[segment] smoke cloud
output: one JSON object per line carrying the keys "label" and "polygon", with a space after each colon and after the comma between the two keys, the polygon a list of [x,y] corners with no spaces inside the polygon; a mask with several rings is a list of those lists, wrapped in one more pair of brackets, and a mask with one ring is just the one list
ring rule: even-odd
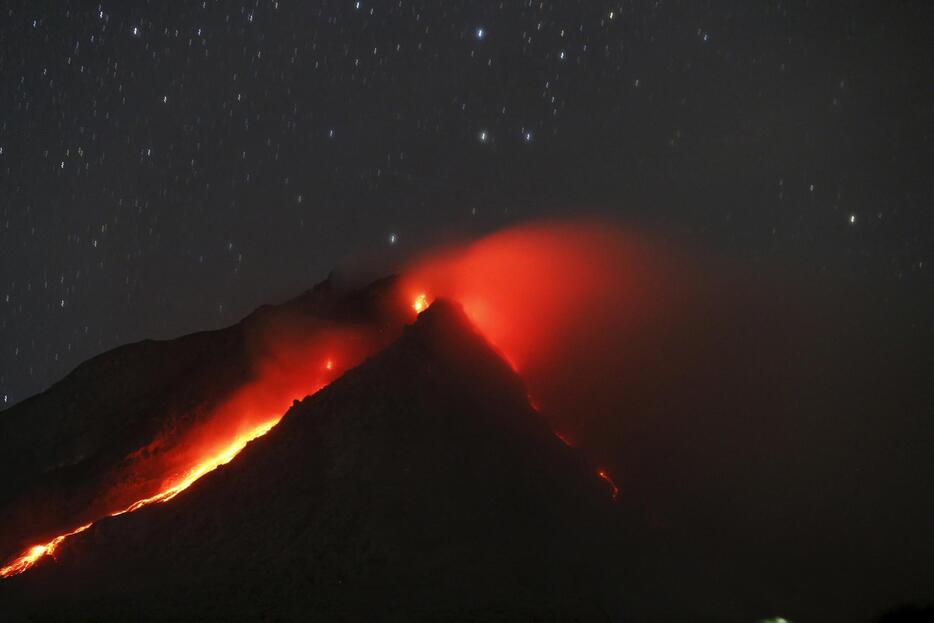
{"label": "smoke cloud", "polygon": [[[928,408],[933,403],[924,372],[928,351],[885,321],[894,308],[905,314],[906,305],[894,297],[879,307],[860,289],[796,275],[778,265],[754,270],[723,255],[600,221],[534,223],[499,232],[471,243],[444,247],[414,260],[402,274],[405,295],[456,299],[485,336],[512,363],[553,428],[610,473],[620,488],[621,543],[634,575],[627,580],[631,600],[657,615],[659,604],[674,601],[752,621],[768,612],[812,616],[818,603],[829,620],[863,619],[899,601],[925,596],[923,561],[934,558],[934,542],[924,525],[934,517],[931,459],[919,439],[934,439]],[[743,604],[736,600],[737,590],[750,597]]]}

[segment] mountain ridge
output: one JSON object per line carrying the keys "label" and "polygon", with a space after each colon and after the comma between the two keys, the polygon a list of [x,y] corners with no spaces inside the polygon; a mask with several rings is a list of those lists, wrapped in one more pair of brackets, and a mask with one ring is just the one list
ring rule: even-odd
{"label": "mountain ridge", "polygon": [[217,618],[229,620],[293,619],[316,614],[325,620],[420,620],[606,620],[603,592],[612,554],[609,523],[614,508],[608,487],[576,452],[560,441],[531,407],[521,380],[473,328],[457,305],[437,300],[398,340],[317,393],[294,404],[275,428],[252,443],[231,463],[206,476],[173,501],[100,522],[48,561],[0,586],[0,597],[16,593],[20,613],[69,619],[77,613],[95,620]]}

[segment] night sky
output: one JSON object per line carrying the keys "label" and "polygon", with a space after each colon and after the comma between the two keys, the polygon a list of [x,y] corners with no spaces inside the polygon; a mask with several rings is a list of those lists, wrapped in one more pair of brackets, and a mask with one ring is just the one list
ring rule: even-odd
{"label": "night sky", "polygon": [[352,257],[401,255],[433,240],[472,235],[544,215],[604,214],[655,228],[722,252],[748,267],[777,265],[923,297],[931,294],[934,103],[934,6],[926,0],[865,3],[724,1],[432,2],[360,0],[301,2],[255,0],[251,2],[6,2],[0,25],[0,408],[47,388],[83,360],[120,344],[229,325],[262,303],[279,301],[309,287]]}

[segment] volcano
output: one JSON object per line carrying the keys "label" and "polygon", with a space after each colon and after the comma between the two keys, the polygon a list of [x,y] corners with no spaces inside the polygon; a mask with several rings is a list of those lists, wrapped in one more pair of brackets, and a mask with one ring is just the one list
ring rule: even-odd
{"label": "volcano", "polygon": [[[152,343],[104,356],[22,411],[42,412],[66,390],[85,397],[90,388],[113,387],[104,380],[115,366],[132,379],[159,370],[146,387],[125,383],[110,390],[121,397],[110,405],[147,404],[130,410],[127,420],[105,414],[70,423],[88,439],[101,440],[113,420],[121,420],[120,434],[88,445],[97,451],[67,465],[53,438],[43,438],[44,464],[38,452],[19,459],[25,477],[16,490],[4,492],[10,516],[24,516],[68,489],[67,503],[48,504],[39,532],[49,534],[66,525],[66,509],[85,509],[70,520],[82,524],[94,506],[92,491],[114,476],[128,451],[162,435],[168,425],[153,415],[170,403],[203,404],[212,391],[228,395],[250,375],[242,371],[250,329],[263,315],[298,317],[329,329],[351,317],[370,358],[336,373],[323,389],[293,403],[269,431],[248,443],[234,458],[193,482],[170,501],[95,520],[25,572],[0,582],[5,615],[14,620],[471,620],[606,620],[615,606],[606,595],[615,554],[610,527],[615,511],[615,486],[557,437],[531,404],[522,380],[475,328],[457,304],[439,298],[402,330],[404,313],[390,305],[386,281],[361,292],[338,294],[325,284],[282,309],[265,309],[235,328],[159,346],[160,357],[147,356]],[[113,363],[119,357],[140,358],[135,370]],[[304,374],[308,367],[299,360],[285,358]],[[25,542],[19,537],[7,540],[8,551]],[[80,487],[68,488],[69,470]],[[171,431],[194,423],[173,421]]]}

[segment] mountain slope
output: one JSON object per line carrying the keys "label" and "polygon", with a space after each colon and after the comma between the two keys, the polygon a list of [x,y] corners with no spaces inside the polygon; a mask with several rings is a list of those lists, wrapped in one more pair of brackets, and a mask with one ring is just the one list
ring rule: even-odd
{"label": "mountain slope", "polygon": [[606,620],[601,593],[611,554],[607,523],[613,511],[609,489],[575,453],[558,440],[529,405],[521,381],[473,329],[459,308],[439,300],[393,345],[292,408],[274,429],[248,446],[233,462],[204,477],[173,501],[100,522],[59,550],[57,561],[46,560],[31,571],[0,584],[0,598],[13,604],[8,611],[41,619],[132,620],[220,619],[225,620]]}
{"label": "mountain slope", "polygon": [[[0,473],[17,475],[0,481],[0,560],[5,561],[23,549],[125,506],[127,501],[108,499],[106,494],[120,482],[140,456],[150,457],[171,450],[187,433],[210,420],[218,406],[255,377],[257,361],[272,348],[272,334],[287,327],[306,335],[325,329],[355,327],[374,337],[372,347],[387,343],[400,331],[403,320],[394,306],[394,279],[383,279],[360,291],[335,289],[329,280],[283,305],[262,307],[236,325],[215,331],[198,333],[167,341],[146,341],[117,348],[86,362],[48,390],[0,413]],[[145,489],[133,500],[154,493]]]}

